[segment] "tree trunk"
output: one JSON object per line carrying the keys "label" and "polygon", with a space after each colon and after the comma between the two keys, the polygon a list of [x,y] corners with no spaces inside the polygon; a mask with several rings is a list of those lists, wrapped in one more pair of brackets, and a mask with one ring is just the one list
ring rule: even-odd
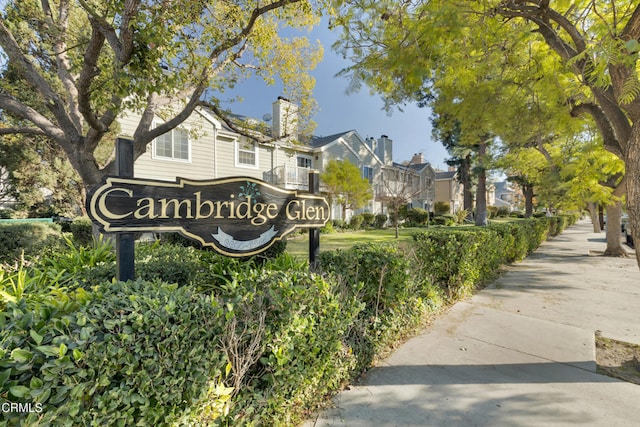
{"label": "tree trunk", "polygon": [[523,193],[525,200],[525,218],[530,218],[533,214],[533,205],[534,189],[533,185],[524,185],[522,189],[523,189]]}
{"label": "tree trunk", "polygon": [[593,228],[593,232],[595,233],[599,233],[603,230],[600,227],[600,223],[599,221],[597,209],[597,205],[596,204],[592,202],[588,202],[586,208],[589,213],[591,220]]}
{"label": "tree trunk", "polygon": [[640,122],[636,122],[632,129],[631,135],[628,141],[628,150],[625,158],[626,178],[627,200],[627,209],[629,216],[628,223],[636,250],[635,250],[638,266],[640,266],[640,250],[638,250],[638,245],[640,241]]}
{"label": "tree trunk", "polygon": [[[483,167],[478,176],[477,192],[476,197],[476,213],[475,226],[485,226],[488,224],[487,213],[486,186],[486,172]],[[486,154],[486,143],[483,142],[479,145],[478,154],[480,164],[481,165]]]}
{"label": "tree trunk", "polygon": [[467,210],[469,216],[472,216],[473,208],[473,199],[471,175],[471,156],[469,153],[464,159],[460,166],[460,171],[461,179],[463,187],[463,209]]}
{"label": "tree trunk", "polygon": [[619,200],[618,202],[607,206],[606,238],[607,242],[607,247],[604,253],[605,256],[620,257],[627,257],[628,255],[621,242],[621,226],[622,204]]}

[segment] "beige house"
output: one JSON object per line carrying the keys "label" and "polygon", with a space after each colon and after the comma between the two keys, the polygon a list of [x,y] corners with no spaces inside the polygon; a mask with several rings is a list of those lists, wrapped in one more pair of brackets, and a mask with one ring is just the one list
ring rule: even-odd
{"label": "beige house", "polygon": [[[323,137],[312,137],[308,143],[296,143],[297,131],[297,107],[285,99],[279,98],[273,104],[273,124],[270,130],[265,123],[254,121],[255,126],[263,128],[263,133],[271,132],[273,143],[258,143],[233,131],[208,110],[198,109],[180,126],[156,139],[148,145],[146,152],[135,161],[134,174],[139,178],[173,181],[179,176],[199,180],[236,176],[246,176],[260,179],[286,189],[307,190],[309,169],[315,169],[322,172],[331,159],[347,160],[358,166],[363,176],[369,180],[374,190],[374,198],[364,207],[354,212],[348,212],[348,216],[358,212],[386,213],[384,202],[385,191],[389,191],[408,179],[410,183],[411,202],[414,206],[429,207],[435,196],[435,173],[428,163],[412,164],[406,167],[392,162],[393,141],[384,135],[378,139],[370,138],[364,139],[354,130]],[[121,137],[131,138],[139,121],[139,116],[130,112],[120,117]],[[338,206],[334,206],[333,218],[341,218],[342,212]]]}
{"label": "beige house", "polygon": [[450,167],[448,171],[435,171],[435,202],[445,202],[450,204],[450,213],[455,213],[462,209],[463,209],[463,187],[458,178],[458,172],[454,167]]}

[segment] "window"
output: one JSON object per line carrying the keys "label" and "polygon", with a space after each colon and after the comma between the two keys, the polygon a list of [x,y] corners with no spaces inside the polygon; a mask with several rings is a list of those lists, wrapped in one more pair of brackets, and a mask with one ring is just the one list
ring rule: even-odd
{"label": "window", "polygon": [[308,157],[300,156],[298,156],[297,159],[297,166],[303,168],[309,168],[309,170],[312,166],[312,159]]}
{"label": "window", "polygon": [[362,176],[370,182],[368,183],[372,183],[373,179],[373,168],[372,168],[368,166],[363,166],[362,171]]}
{"label": "window", "polygon": [[236,141],[236,148],[237,146],[236,155],[236,165],[244,167],[258,167],[257,156],[257,147],[256,143],[248,142],[249,143],[244,143]]}
{"label": "window", "polygon": [[190,161],[190,150],[188,132],[185,130],[176,128],[158,137],[154,141],[154,157],[157,158],[185,161]]}

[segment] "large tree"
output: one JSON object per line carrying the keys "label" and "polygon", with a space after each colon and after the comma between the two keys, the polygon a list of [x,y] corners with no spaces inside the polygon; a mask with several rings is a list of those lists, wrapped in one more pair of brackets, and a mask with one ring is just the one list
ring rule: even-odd
{"label": "large tree", "polygon": [[[309,27],[317,21],[317,4],[306,0],[242,0],[226,2],[191,0],[174,1],[112,0],[8,0],[0,13],[0,72],[17,74],[12,83],[3,79],[0,85],[0,116],[4,124],[0,129],[0,135],[23,134],[46,137],[59,146],[81,178],[85,189],[94,185],[105,176],[114,172],[113,155],[102,162],[96,151],[123,111],[134,110],[142,116],[133,135],[135,158],[144,153],[149,142],[179,125],[199,106],[206,105],[222,117],[226,117],[223,107],[224,91],[249,73],[255,73],[270,82],[278,76],[290,92],[284,95],[300,102],[302,111],[312,107],[310,93],[314,80],[305,72],[314,67],[322,48],[310,45],[305,38],[282,38],[279,32],[283,27]],[[151,125],[157,115],[163,117],[163,123],[155,127]],[[3,118],[13,117],[11,124]],[[24,84],[14,84],[17,79]]]}
{"label": "large tree", "polygon": [[[355,62],[343,74],[351,77],[355,88],[364,83],[383,96],[389,106],[427,98],[426,94],[437,97],[436,91],[443,81],[466,82],[484,76],[477,71],[489,70],[487,77],[504,82],[502,73],[493,73],[497,58],[503,69],[517,71],[523,78],[529,75],[533,80],[540,71],[535,67],[529,67],[516,60],[511,69],[512,58],[520,58],[528,51],[542,48],[531,41],[538,40],[557,60],[557,71],[561,74],[556,89],[566,100],[563,106],[572,110],[574,116],[592,115],[602,135],[604,147],[625,161],[627,174],[626,184],[631,231],[640,233],[640,123],[640,83],[636,68],[640,44],[640,6],[630,1],[609,1],[605,6],[590,0],[551,3],[547,0],[487,0],[478,2],[419,0],[405,2],[354,0],[340,1],[341,11],[337,24],[343,27],[343,35],[336,47]],[[485,58],[485,68],[476,65]],[[567,78],[565,70],[572,72],[572,79]],[[584,89],[576,92],[577,84]]]}

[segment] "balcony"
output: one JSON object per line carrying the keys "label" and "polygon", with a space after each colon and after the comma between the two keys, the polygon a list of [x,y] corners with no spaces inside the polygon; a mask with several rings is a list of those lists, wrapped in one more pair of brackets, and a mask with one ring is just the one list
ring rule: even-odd
{"label": "balcony", "polygon": [[287,189],[304,190],[308,190],[308,177],[310,169],[308,168],[291,166],[287,165],[283,165],[274,168],[271,170],[263,173],[263,180],[271,184]]}

